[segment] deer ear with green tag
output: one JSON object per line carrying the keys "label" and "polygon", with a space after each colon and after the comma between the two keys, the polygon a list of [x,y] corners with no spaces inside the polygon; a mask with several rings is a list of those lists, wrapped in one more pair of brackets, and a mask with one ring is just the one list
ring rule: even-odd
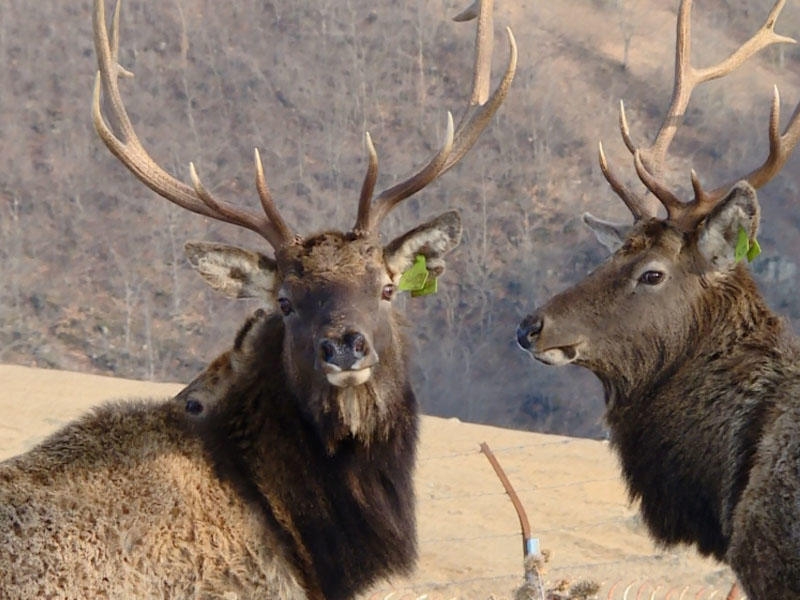
{"label": "deer ear with green tag", "polygon": [[461,221],[457,212],[449,211],[395,239],[384,248],[384,258],[388,272],[400,291],[409,291],[413,298],[437,292],[438,280],[444,270],[444,256],[459,243],[461,234]]}
{"label": "deer ear with green tag", "polygon": [[751,239],[744,228],[740,226],[737,235],[737,242],[735,247],[734,256],[735,261],[738,262],[746,257],[748,262],[752,262],[761,252],[761,248],[756,238]]}
{"label": "deer ear with green tag", "polygon": [[428,269],[426,263],[426,259],[424,255],[417,255],[414,264],[406,271],[401,276],[397,286],[400,291],[409,291],[413,297],[423,296],[436,293],[438,285],[437,278]]}
{"label": "deer ear with green tag", "polygon": [[735,267],[738,262],[745,258],[752,260],[760,253],[760,247],[756,240],[760,215],[760,209],[754,188],[745,181],[737,183],[711,212],[702,224],[697,243],[698,250],[706,258],[710,271],[724,272]]}

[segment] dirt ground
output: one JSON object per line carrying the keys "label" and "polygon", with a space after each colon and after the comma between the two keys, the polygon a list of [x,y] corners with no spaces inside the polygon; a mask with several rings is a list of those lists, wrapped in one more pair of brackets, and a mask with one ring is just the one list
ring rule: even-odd
{"label": "dirt ground", "polygon": [[[417,599],[432,600],[510,598],[523,579],[522,542],[518,518],[509,499],[478,445],[485,441],[498,458],[525,507],[533,533],[549,557],[543,574],[548,587],[563,581],[566,587],[588,579],[600,584],[599,598],[622,598],[628,588],[627,598],[724,598],[735,578],[729,569],[686,548],[664,549],[655,547],[642,526],[635,506],[629,505],[614,454],[604,442],[523,432],[460,422],[455,419],[424,417],[417,477],[420,562],[414,576],[382,583],[362,598],[386,600]],[[0,460],[24,451],[89,407],[110,399],[140,397],[167,398],[183,387],[179,384],[150,383],[0,364]]]}

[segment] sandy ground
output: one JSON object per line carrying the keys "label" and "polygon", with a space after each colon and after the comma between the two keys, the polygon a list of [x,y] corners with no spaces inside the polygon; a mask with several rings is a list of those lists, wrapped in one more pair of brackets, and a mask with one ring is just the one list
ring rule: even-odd
{"label": "sandy ground", "polygon": [[[382,583],[363,598],[387,600],[416,599],[431,600],[509,598],[522,581],[522,541],[517,515],[485,456],[479,450],[479,443],[487,442],[518,492],[541,548],[550,554],[543,577],[550,586],[564,580],[572,584],[591,579],[600,584],[600,598],[623,598],[625,587],[630,589],[627,598],[724,598],[735,577],[728,568],[700,557],[692,549],[659,549],[648,539],[634,506],[629,505],[614,456],[604,442],[501,429],[424,416],[417,480],[420,562],[414,577]],[[88,408],[109,399],[138,397],[167,398],[182,388],[180,384],[147,383],[91,375],[0,365],[0,460],[22,452]]]}

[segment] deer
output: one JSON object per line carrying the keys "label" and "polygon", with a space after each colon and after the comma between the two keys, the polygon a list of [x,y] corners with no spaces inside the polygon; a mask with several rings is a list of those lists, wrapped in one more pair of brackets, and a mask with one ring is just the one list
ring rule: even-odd
{"label": "deer", "polygon": [[696,85],[731,73],[764,47],[795,41],[774,31],[784,0],[776,1],[758,32],[716,65],[699,68],[691,60],[691,0],[682,0],[678,10],[673,89],[670,103],[651,145],[635,143],[622,103],[618,127],[644,191],[631,187],[610,164],[600,143],[598,152],[601,173],[632,215],[634,224],[606,221],[585,213],[584,220],[612,255],[580,282],[552,297],[520,321],[515,334],[520,347],[548,366],[577,365],[591,370],[602,383],[605,401],[604,419],[632,502],[638,501],[643,520],[654,540],[662,546],[686,544],[731,566],[749,599],[800,598],[800,344],[782,320],[767,306],[743,260],[743,254],[754,255],[761,211],[756,192],[781,171],[800,138],[800,104],[781,131],[780,100],[776,86],[769,118],[769,153],[762,165],[715,188],[704,187],[695,170],[691,170],[692,199],[685,199],[664,177],[666,156]]}
{"label": "deer", "polygon": [[364,138],[369,159],[352,228],[301,235],[284,221],[269,191],[258,151],[255,155],[255,184],[260,212],[213,196],[190,163],[190,185],[161,168],[139,141],[119,90],[119,77],[130,73],[118,63],[120,3],[108,28],[103,0],[94,0],[93,25],[98,68],[92,98],[92,119],[101,140],[120,162],[157,195],[192,212],[255,232],[270,246],[270,254],[206,241],[186,244],[188,261],[213,288],[232,298],[257,298],[262,310],[240,330],[235,345],[171,401],[151,403],[130,402],[109,404],[66,427],[31,451],[0,464],[0,597],[268,598],[286,600],[343,600],[352,598],[380,578],[412,572],[417,556],[413,479],[420,413],[411,383],[404,321],[393,303],[404,273],[422,260],[429,280],[442,276],[446,256],[459,242],[462,228],[459,214],[451,209],[384,243],[379,225],[393,209],[453,167],[475,143],[505,99],[515,73],[518,52],[512,31],[507,27],[508,61],[500,82],[491,90],[492,0],[479,0],[455,18],[459,21],[478,20],[470,97],[457,127],[448,112],[445,140],[432,158],[409,177],[376,194],[378,156],[368,133]]}

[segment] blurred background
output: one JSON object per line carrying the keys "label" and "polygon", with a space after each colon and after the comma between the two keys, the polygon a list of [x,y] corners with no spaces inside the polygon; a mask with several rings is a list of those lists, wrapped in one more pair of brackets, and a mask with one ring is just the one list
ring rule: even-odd
{"label": "blurred background", "polygon": [[[456,168],[390,215],[382,229],[386,240],[447,209],[459,208],[465,223],[464,243],[451,256],[437,296],[399,299],[413,344],[415,387],[426,413],[522,429],[590,437],[604,436],[602,390],[588,370],[539,366],[514,345],[517,321],[552,295],[580,279],[604,259],[605,252],[579,220],[584,211],[620,221],[631,217],[604,181],[596,162],[597,141],[633,185],[635,174],[617,129],[619,99],[624,99],[635,141],[649,143],[671,97],[677,0],[495,0],[495,82],[508,58],[503,26],[511,25],[519,42],[519,69],[508,100],[477,144]],[[288,222],[302,233],[352,226],[366,163],[362,136],[369,129],[380,156],[379,190],[408,176],[429,158],[441,142],[447,109],[458,119],[469,95],[474,25],[450,20],[465,6],[452,0],[318,0],[213,2],[209,0],[126,1],[122,14],[120,62],[136,75],[120,84],[139,136],[159,163],[188,182],[188,162],[194,161],[206,186],[220,197],[256,207],[251,151],[259,147],[273,194]],[[3,0],[0,11],[0,362],[162,381],[187,381],[232,342],[237,327],[257,304],[225,300],[206,287],[182,256],[184,241],[202,239],[267,250],[259,236],[181,210],[156,196],[131,176],[101,144],[90,122],[90,100],[95,71],[90,1]],[[729,78],[698,87],[668,157],[668,181],[688,194],[690,167],[711,187],[751,170],[766,157],[768,116],[773,84],[781,88],[785,124],[800,96],[800,50],[794,45],[772,46]],[[800,245],[800,152],[760,194],[764,215],[759,239],[764,252],[751,266],[771,306],[796,325],[800,317],[797,264]],[[773,2],[758,0],[697,0],[694,11],[694,62],[701,67],[720,60],[761,26]],[[800,3],[790,1],[777,23],[779,33],[800,37]]]}

